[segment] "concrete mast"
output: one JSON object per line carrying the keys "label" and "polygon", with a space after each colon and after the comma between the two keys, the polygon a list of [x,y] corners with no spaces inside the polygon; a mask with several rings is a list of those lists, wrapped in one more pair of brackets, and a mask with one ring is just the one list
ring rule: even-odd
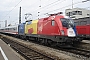
{"label": "concrete mast", "polygon": [[20,6],[19,17],[19,25],[21,22],[21,8]]}

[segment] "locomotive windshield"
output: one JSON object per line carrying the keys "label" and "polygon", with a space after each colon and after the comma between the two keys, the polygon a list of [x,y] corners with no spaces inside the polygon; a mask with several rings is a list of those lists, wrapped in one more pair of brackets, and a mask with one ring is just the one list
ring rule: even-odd
{"label": "locomotive windshield", "polygon": [[71,19],[63,18],[59,19],[61,20],[63,27],[67,27],[68,28],[72,27],[73,29],[74,25],[74,21]]}

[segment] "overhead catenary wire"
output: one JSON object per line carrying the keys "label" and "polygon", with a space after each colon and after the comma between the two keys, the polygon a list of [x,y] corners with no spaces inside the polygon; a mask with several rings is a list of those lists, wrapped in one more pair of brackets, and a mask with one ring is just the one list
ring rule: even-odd
{"label": "overhead catenary wire", "polygon": [[[58,3],[62,3],[67,0],[62,0],[64,1],[61,1],[54,5],[53,7],[56,5],[58,5]],[[42,9],[41,11],[43,11]],[[48,9],[48,8],[47,7],[47,9]]]}
{"label": "overhead catenary wire", "polygon": [[[62,9],[64,9],[70,6],[72,6],[72,4],[70,4],[71,5],[64,6],[60,8],[54,10],[44,13],[40,14],[43,15],[44,15],[51,12],[56,11]],[[75,5],[83,2],[79,1],[79,2],[73,3],[73,5]]]}
{"label": "overhead catenary wire", "polygon": [[[58,3],[60,3],[60,4],[67,0],[64,0],[57,3],[57,4],[54,5],[54,6],[52,5],[54,7],[55,5],[58,5]],[[46,7],[48,10],[51,6],[48,6]],[[41,10],[42,12],[43,10]],[[48,8],[47,7],[48,7]]]}
{"label": "overhead catenary wire", "polygon": [[[55,4],[56,6],[58,4],[58,1],[61,1],[59,0],[56,1],[51,3],[47,5],[40,8],[40,9],[45,8],[46,8]],[[57,4],[56,4],[56,3],[57,3]]]}
{"label": "overhead catenary wire", "polygon": [[[45,12],[45,13],[41,13],[41,11],[46,10],[48,9],[48,7],[52,6],[53,4],[52,4],[53,2],[47,5],[42,7],[42,6],[34,11],[32,12],[35,13],[35,11],[40,12],[40,15],[39,16],[41,15],[44,15],[48,13],[49,13],[54,11],[56,11],[61,9],[67,8],[67,7],[72,6],[72,4],[71,5],[64,6],[60,8],[48,12]],[[76,4],[82,3],[82,1],[80,1],[75,3],[73,3],[73,5],[76,5]],[[38,9],[40,9],[41,11],[37,11]],[[56,0],[55,2],[57,2]],[[44,8],[47,8],[47,9]],[[38,17],[38,16],[35,16]],[[44,9],[42,10],[42,9]],[[64,0],[63,0],[64,1]],[[55,3],[54,3],[55,4]],[[41,5],[41,4],[40,4]],[[55,6],[55,5],[54,5]],[[31,13],[31,12],[30,13]]]}
{"label": "overhead catenary wire", "polygon": [[13,10],[10,10],[3,19],[6,17],[7,17],[7,15],[9,15],[14,9],[16,7],[19,5],[22,0],[20,0],[19,3],[18,3],[14,6],[15,7],[11,9]]}
{"label": "overhead catenary wire", "polygon": [[31,12],[32,13],[40,9],[46,8],[49,7],[49,6],[54,4],[58,2],[60,0],[57,0],[49,4],[42,7],[43,6],[39,6],[41,7]]}
{"label": "overhead catenary wire", "polygon": [[[39,17],[39,15],[41,12],[42,11],[47,8],[47,9],[52,6],[54,7],[55,5],[58,5],[59,3],[62,3],[67,0],[62,0],[62,1],[61,0],[58,0],[51,3],[49,4],[39,8],[41,11],[38,11],[39,13],[38,13],[38,16],[35,17]],[[58,2],[58,1],[60,1]],[[35,13],[35,12],[33,11]],[[53,6],[54,5],[54,6]],[[38,9],[37,9],[38,10]],[[42,9],[43,9],[43,10]]]}
{"label": "overhead catenary wire", "polygon": [[[60,9],[62,9],[73,5],[71,4],[66,6],[53,10],[54,11],[50,11],[47,13],[51,12],[56,11]],[[77,2],[72,4],[75,5],[83,2],[81,1]]]}
{"label": "overhead catenary wire", "polygon": [[[47,12],[40,14],[41,16],[44,15],[49,14],[51,12],[55,11],[62,9],[64,9],[70,6],[72,6],[72,4],[70,4],[71,5],[64,6],[60,8]],[[75,5],[81,3],[82,3],[82,1],[78,1],[80,2],[73,3],[73,5]],[[89,8],[90,8],[90,7],[86,7]],[[38,17],[37,15],[36,17]],[[59,11],[59,12],[60,12],[61,11]]]}
{"label": "overhead catenary wire", "polygon": [[[59,10],[67,7],[72,6],[72,4],[65,6],[54,10],[53,11],[49,11],[48,13]],[[80,2],[75,2],[77,3],[73,3],[73,5],[75,5],[79,3],[82,3]]]}
{"label": "overhead catenary wire", "polygon": [[[48,7],[52,6],[53,5],[52,3],[54,3],[55,4],[55,1],[47,5],[46,5],[46,7],[44,6],[44,7],[41,7],[39,9],[44,9],[44,8],[47,8],[48,9]],[[46,12],[45,13],[40,13],[40,15],[43,14],[43,15],[47,13],[50,13],[50,12],[56,11],[61,9],[65,9],[63,7],[56,9],[52,11]],[[6,15],[4,18],[7,17],[7,15],[9,15],[15,7]],[[64,6],[65,8],[69,6]],[[57,1],[60,1],[58,0],[56,1],[57,4]],[[32,6],[33,4],[29,5]],[[69,5],[70,7],[71,5]],[[43,10],[40,10],[43,11]],[[17,5],[19,5],[17,4]],[[60,0],[61,1],[61,0]],[[74,5],[74,4],[73,5]]]}
{"label": "overhead catenary wire", "polygon": [[41,4],[41,0],[40,1],[40,3],[39,8],[38,8],[35,10],[29,13],[31,13],[31,14],[35,13],[39,13],[39,11],[37,10],[42,9],[47,8],[47,7],[52,5],[58,2],[60,0],[57,0],[49,4],[42,7]]}
{"label": "overhead catenary wire", "polygon": [[[7,5],[8,6],[9,6],[13,0]],[[7,8],[8,7],[4,8],[7,9]],[[1,17],[3,14],[2,12],[2,14]]]}

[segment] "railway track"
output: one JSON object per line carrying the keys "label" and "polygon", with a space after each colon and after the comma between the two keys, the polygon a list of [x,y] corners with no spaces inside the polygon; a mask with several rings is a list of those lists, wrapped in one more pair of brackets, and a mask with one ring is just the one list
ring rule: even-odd
{"label": "railway track", "polygon": [[77,55],[83,56],[89,58],[90,58],[90,50],[83,49],[81,48],[73,47],[69,49],[67,48],[57,48],[57,49],[68,52],[73,53]]}
{"label": "railway track", "polygon": [[27,60],[55,60],[51,58],[40,53],[29,48],[22,44],[20,44],[17,42],[15,42],[9,39],[5,38],[3,38],[3,41],[8,44],[19,53]]}
{"label": "railway track", "polygon": [[84,56],[89,58],[90,56],[90,50],[83,49],[77,48],[73,48],[71,51],[71,52]]}
{"label": "railway track", "polygon": [[[83,56],[83,57],[89,58],[90,59],[90,50],[86,50],[86,49],[81,49],[82,48],[72,47],[72,48],[68,49],[67,48],[60,48],[60,47],[55,48],[55,46],[51,48],[57,49],[57,50],[61,50],[67,52],[75,54],[81,57]],[[29,50],[26,50],[26,47],[25,48],[17,49],[17,48],[15,48],[15,46],[12,46],[12,44],[16,45],[16,47],[18,46],[18,43],[15,42],[15,44],[14,43],[12,43],[12,40],[11,43],[6,42],[7,44],[10,44],[12,48],[13,47],[15,50],[18,51],[19,53],[22,54],[22,56],[24,56],[27,59],[31,60],[31,59],[29,59],[29,56],[30,54],[32,55],[31,53],[28,52],[27,54],[26,51],[29,51]],[[43,59],[40,57],[41,59],[38,59],[37,57],[36,58],[39,60],[55,60],[46,56],[47,58],[43,58]],[[42,54],[40,52],[41,56],[45,56]],[[23,44],[19,44],[19,45],[23,46]],[[22,52],[22,49],[25,53]],[[38,54],[35,54],[35,55],[38,55]],[[4,38],[3,40],[5,40]],[[19,46],[18,48],[20,48]],[[18,50],[20,50],[20,52]],[[31,50],[32,53],[32,50]],[[51,47],[51,46],[50,46]],[[25,49],[25,50],[24,50]],[[38,53],[38,52],[37,52]],[[28,53],[29,53],[29,54]],[[36,59],[35,60],[36,60]]]}
{"label": "railway track", "polygon": [[79,55],[84,56],[88,58],[90,57],[90,50],[82,49],[74,47],[71,49],[65,49],[65,51],[73,53]]}

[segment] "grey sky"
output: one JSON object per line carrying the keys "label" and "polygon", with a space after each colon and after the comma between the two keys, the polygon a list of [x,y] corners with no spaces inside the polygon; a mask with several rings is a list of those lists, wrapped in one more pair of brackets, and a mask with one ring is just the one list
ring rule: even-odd
{"label": "grey sky", "polygon": [[[64,14],[65,9],[72,8],[72,0],[0,0],[0,21],[1,27],[4,27],[4,23],[6,23],[3,21],[7,20],[8,22],[8,24],[13,24],[11,25],[18,24],[19,17],[18,19],[19,15],[19,8],[21,5],[22,9],[22,22],[26,21],[25,20],[25,14],[27,13],[31,13],[33,15],[33,19],[41,18],[47,16],[44,14],[49,13],[54,13],[62,11]],[[90,10],[90,1],[82,3],[82,1],[86,1],[84,0],[73,0],[73,5],[74,3],[73,7],[76,8],[76,7],[81,8],[85,8]],[[39,15],[40,15],[38,18],[38,12],[40,12]],[[31,18],[30,16],[28,19]],[[42,7],[39,7],[40,6]]]}

